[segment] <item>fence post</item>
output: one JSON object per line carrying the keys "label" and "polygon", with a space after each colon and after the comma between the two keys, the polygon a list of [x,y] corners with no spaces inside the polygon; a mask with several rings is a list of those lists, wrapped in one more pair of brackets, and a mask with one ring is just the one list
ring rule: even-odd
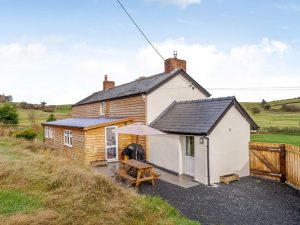
{"label": "fence post", "polygon": [[280,181],[283,183],[285,183],[286,179],[286,157],[285,144],[280,144],[279,149],[280,147],[280,169],[281,177]]}

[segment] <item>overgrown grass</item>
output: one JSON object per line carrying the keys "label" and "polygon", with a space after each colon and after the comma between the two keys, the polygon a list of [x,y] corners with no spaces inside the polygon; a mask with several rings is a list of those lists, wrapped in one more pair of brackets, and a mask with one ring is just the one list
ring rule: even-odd
{"label": "overgrown grass", "polygon": [[[14,201],[9,208],[10,213],[0,214],[0,224],[15,225],[43,224],[44,225],[71,225],[118,224],[122,225],[143,224],[199,224],[181,216],[178,211],[159,198],[138,195],[133,190],[125,188],[116,184],[93,169],[82,163],[70,160],[58,155],[58,152],[42,150],[42,146],[25,141],[8,138],[0,138],[0,189],[13,193],[9,197],[5,197],[6,201],[10,201],[9,198]],[[27,204],[25,208],[17,208]],[[23,159],[16,159],[16,156]]]}
{"label": "overgrown grass", "polygon": [[262,142],[277,143],[281,143],[290,144],[298,146],[300,146],[300,135],[292,135],[274,134],[252,134],[251,137],[251,141],[258,142]]}

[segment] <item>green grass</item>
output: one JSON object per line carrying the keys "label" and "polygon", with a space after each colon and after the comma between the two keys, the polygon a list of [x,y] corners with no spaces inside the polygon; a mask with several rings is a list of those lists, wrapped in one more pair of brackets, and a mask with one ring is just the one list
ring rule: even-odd
{"label": "green grass", "polygon": [[296,145],[296,146],[300,146],[300,136],[294,135],[273,134],[272,134],[252,134],[251,137],[251,141],[257,142],[261,142],[278,143],[282,143]]}
{"label": "green grass", "polygon": [[41,203],[37,199],[27,195],[19,191],[9,190],[11,191],[5,190],[1,190],[0,188],[0,214],[9,214],[20,213],[20,212],[24,213],[28,213],[33,211],[41,207]]}

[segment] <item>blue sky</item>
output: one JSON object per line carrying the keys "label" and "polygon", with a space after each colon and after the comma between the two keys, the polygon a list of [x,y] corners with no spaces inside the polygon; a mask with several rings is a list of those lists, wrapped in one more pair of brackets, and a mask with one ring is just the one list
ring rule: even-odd
{"label": "blue sky", "polygon": [[[119,84],[130,81],[142,75],[151,75],[163,71],[163,62],[149,46],[114,0],[78,0],[66,1],[0,0],[0,92],[13,95],[16,101],[40,102],[44,100],[50,104],[74,103],[90,93],[101,89],[102,75],[107,74]],[[179,57],[188,60],[188,73],[206,88],[236,88],[231,90],[210,89],[214,97],[220,96],[235,95],[242,101],[255,101],[264,98],[268,100],[300,96],[300,90],[270,91],[244,91],[237,88],[300,86],[300,1],[251,0],[245,1],[237,0],[122,0],[124,5],[165,58],[171,57],[174,49],[178,50]]]}

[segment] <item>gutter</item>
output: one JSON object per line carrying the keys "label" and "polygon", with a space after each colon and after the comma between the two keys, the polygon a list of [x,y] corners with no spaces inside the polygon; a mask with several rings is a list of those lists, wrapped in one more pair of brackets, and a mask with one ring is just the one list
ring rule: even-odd
{"label": "gutter", "polygon": [[205,139],[207,144],[206,143],[207,157],[207,185],[210,186],[211,186],[210,181],[210,150],[209,139],[206,135],[204,135],[200,137],[203,137]]}

